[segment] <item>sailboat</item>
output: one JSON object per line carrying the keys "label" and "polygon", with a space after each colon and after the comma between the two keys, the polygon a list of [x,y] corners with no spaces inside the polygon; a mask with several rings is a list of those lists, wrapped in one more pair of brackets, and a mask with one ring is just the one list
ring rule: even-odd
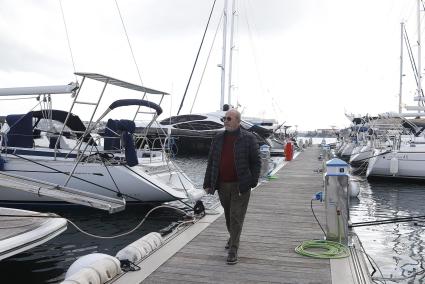
{"label": "sailboat", "polygon": [[[221,70],[221,91],[220,104],[218,110],[206,113],[201,113],[179,114],[183,104],[185,95],[184,95],[177,114],[161,120],[158,124],[150,128],[147,134],[149,138],[148,141],[143,141],[150,146],[158,147],[161,142],[165,142],[169,149],[175,154],[192,155],[204,155],[208,154],[212,140],[217,133],[224,131],[223,117],[228,109],[233,108],[231,104],[232,60],[234,45],[233,41],[235,9],[235,0],[232,0],[231,7],[232,7],[230,29],[227,24],[228,20],[228,0],[225,0],[223,11],[223,43],[221,63],[219,66]],[[253,133],[257,136],[259,143],[268,145],[267,138],[273,134],[273,129],[267,126],[257,124],[245,119],[241,119],[241,127]],[[138,132],[144,132],[146,127],[142,123],[138,125]],[[227,103],[224,101],[227,93]],[[228,35],[228,29],[230,30],[230,35]]]}
{"label": "sailboat", "polygon": [[[76,83],[59,87],[55,86],[0,89],[0,96],[19,95],[41,95],[50,100],[53,95],[71,93],[73,98],[69,111],[44,109],[23,114],[6,116],[6,122],[1,131],[0,180],[0,202],[10,204],[34,203],[41,204],[64,201],[93,206],[89,197],[96,197],[117,205],[114,207],[104,204],[98,207],[114,212],[122,210],[124,204],[152,202],[162,202],[183,199],[197,200],[205,194],[202,189],[197,189],[186,175],[175,165],[171,162],[166,153],[147,149],[137,149],[134,142],[135,120],[118,120],[110,119],[102,129],[102,120],[113,110],[128,106],[137,106],[136,116],[141,113],[148,113],[152,116],[151,125],[162,112],[160,105],[150,101],[139,99],[123,99],[115,101],[99,116],[97,111],[107,86],[115,86],[141,93],[147,93],[162,97],[169,94],[163,92],[130,83],[97,73],[74,73],[82,78],[80,86]],[[97,99],[90,93],[91,101],[85,100],[80,94],[85,80],[91,80],[104,85]],[[82,104],[93,108],[86,126],[77,115],[72,113],[74,105]],[[67,193],[84,196],[76,201],[68,196],[62,197]],[[141,108],[149,110],[141,112]]]}
{"label": "sailboat", "polygon": [[[401,124],[406,130],[400,133],[400,131],[391,137],[391,145],[390,149],[375,149],[372,158],[370,159],[366,174],[367,178],[380,177],[385,177],[415,179],[425,180],[425,146],[424,126],[423,121],[416,119],[425,115],[425,110],[424,103],[425,99],[422,88],[421,45],[421,34],[422,30],[420,21],[421,1],[417,0],[417,34],[418,38],[417,43],[417,60],[411,60],[412,67],[416,78],[417,96],[413,99],[418,102],[418,106],[405,106],[406,110],[416,112],[410,113],[402,113],[401,108],[402,76],[403,40],[404,38],[411,58],[413,56],[405,28],[403,22],[401,25],[401,37],[400,78],[399,113],[395,113],[387,114],[391,117],[401,120]],[[408,120],[407,117],[414,117],[414,120]]]}

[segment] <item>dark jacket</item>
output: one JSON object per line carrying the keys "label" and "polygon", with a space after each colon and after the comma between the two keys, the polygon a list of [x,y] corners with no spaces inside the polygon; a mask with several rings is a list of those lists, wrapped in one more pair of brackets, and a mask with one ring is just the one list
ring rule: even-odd
{"label": "dark jacket", "polygon": [[[242,129],[239,129],[237,135],[234,148],[235,160],[235,166],[238,179],[239,192],[242,193],[246,192],[257,185],[260,173],[261,165],[261,161],[258,142],[256,137],[252,134]],[[211,145],[209,154],[207,167],[204,180],[203,189],[211,188],[210,194],[212,194],[219,188],[219,172],[221,156],[224,138],[224,133],[219,133],[214,138]]]}

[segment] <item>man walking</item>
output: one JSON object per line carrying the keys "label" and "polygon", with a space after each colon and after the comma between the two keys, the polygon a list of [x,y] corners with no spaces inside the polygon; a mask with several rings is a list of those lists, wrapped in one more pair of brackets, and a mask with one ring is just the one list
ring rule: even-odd
{"label": "man walking", "polygon": [[236,264],[238,261],[238,250],[240,237],[245,215],[250,197],[251,189],[257,185],[260,173],[261,163],[259,148],[256,137],[252,134],[240,128],[241,115],[236,109],[232,109],[226,112],[224,119],[225,132],[216,135],[211,146],[203,187],[207,193],[212,194],[217,190],[219,195],[221,205],[224,209],[227,229],[230,236],[225,248],[229,250],[227,261],[228,264]]}

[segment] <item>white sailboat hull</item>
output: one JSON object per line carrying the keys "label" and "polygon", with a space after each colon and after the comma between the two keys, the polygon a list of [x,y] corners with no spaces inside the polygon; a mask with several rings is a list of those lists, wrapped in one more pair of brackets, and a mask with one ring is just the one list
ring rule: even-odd
{"label": "white sailboat hull", "polygon": [[404,178],[421,179],[425,179],[425,152],[407,152],[401,151],[395,152],[395,151],[384,154],[385,150],[374,151],[374,157],[369,160],[368,168],[366,174],[367,177],[387,177]]}
{"label": "white sailboat hull", "polygon": [[[69,181],[67,185],[69,187],[113,198],[117,198],[121,193],[125,198],[127,202],[161,202],[174,200],[188,197],[184,192],[173,188],[173,184],[179,181],[178,173],[165,171],[154,174],[148,174],[150,169],[140,165],[130,168],[120,165],[105,166],[99,163],[79,163],[73,176]],[[5,160],[6,161],[4,170],[13,174],[40,180],[60,185],[64,185],[75,164],[73,160],[41,160],[34,159],[30,161],[8,156]],[[0,186],[0,200],[4,201],[25,202],[39,202],[58,201],[53,199],[32,194],[22,191],[7,188]]]}

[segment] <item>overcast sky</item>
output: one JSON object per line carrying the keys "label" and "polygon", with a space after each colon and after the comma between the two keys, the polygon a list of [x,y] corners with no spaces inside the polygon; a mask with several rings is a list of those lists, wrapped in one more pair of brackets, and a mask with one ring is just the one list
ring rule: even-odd
{"label": "overcast sky", "polygon": [[[416,54],[416,0],[291,0],[239,0],[233,67],[233,104],[239,103],[244,115],[278,119],[303,130],[349,126],[343,113],[372,114],[398,110],[400,46],[400,21],[405,20],[414,53]],[[164,101],[164,117],[176,113],[191,71],[213,1],[209,0],[117,0],[143,81],[145,86],[169,92],[173,95]],[[0,0],[0,84],[5,87],[66,84],[75,80],[59,0]],[[61,0],[69,35],[76,71],[101,73],[131,82],[141,84],[114,0]],[[220,23],[224,0],[217,0],[216,7],[182,113],[189,113],[210,48],[211,54],[193,111],[198,112],[216,111],[219,107],[220,95],[220,68],[216,66],[221,63],[222,35],[221,30],[213,43],[214,34]],[[35,105],[36,101],[1,101],[0,115],[25,112]],[[415,87],[412,81],[412,72],[406,56],[403,102],[412,106]],[[70,102],[69,95],[54,100],[54,107],[67,110]],[[111,88],[110,100],[124,97],[127,93]],[[125,116],[127,112],[116,112],[116,117]],[[84,118],[85,111],[74,111]]]}

